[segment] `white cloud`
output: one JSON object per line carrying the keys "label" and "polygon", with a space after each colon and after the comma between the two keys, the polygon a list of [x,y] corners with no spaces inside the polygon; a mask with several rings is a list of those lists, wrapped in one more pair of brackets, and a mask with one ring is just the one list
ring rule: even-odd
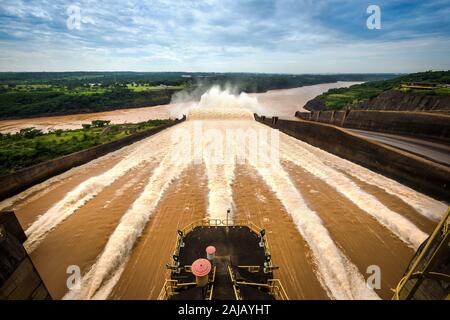
{"label": "white cloud", "polygon": [[[50,1],[43,0],[27,1],[5,0],[0,3],[0,22],[3,26],[0,44],[0,70],[47,70],[51,71],[68,70],[139,70],[146,71],[169,70],[204,71],[301,72],[359,72],[382,71],[404,72],[421,68],[450,69],[450,62],[442,57],[450,55],[449,34],[443,35],[439,28],[432,28],[426,32],[420,26],[427,24],[440,25],[434,19],[448,13],[449,7],[443,0],[417,7],[414,12],[426,9],[428,14],[419,17],[403,16],[397,21],[390,22],[381,36],[363,34],[365,29],[351,29],[355,12],[361,5],[357,0],[345,2],[339,1],[285,0],[275,1],[265,0],[235,1],[227,0],[185,1],[157,0],[144,2],[136,0],[120,1],[108,1],[82,0],[73,2],[60,0]],[[65,23],[67,7],[73,3],[81,7],[82,30],[68,30]],[[346,23],[334,25],[329,23],[336,15]],[[360,15],[364,18],[364,10]]]}

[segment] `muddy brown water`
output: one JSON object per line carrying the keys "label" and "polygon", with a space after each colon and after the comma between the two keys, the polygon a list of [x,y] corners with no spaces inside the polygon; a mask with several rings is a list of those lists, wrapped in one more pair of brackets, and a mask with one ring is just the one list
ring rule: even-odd
{"label": "muddy brown water", "polygon": [[381,288],[376,291],[382,298],[389,299],[392,295],[391,290],[401,277],[414,251],[387,230],[373,218],[365,213],[358,207],[322,181],[289,162],[284,162],[283,165],[291,176],[294,183],[302,192],[311,208],[318,212],[324,222],[332,237],[356,266],[366,279],[372,274],[367,272],[368,266],[379,266],[382,271]]}
{"label": "muddy brown water", "polygon": [[[202,163],[190,163],[177,174],[171,175],[178,169],[169,160],[170,152],[180,148],[170,138],[177,128],[192,130],[194,121],[187,121],[183,123],[51,179],[0,203],[0,207],[15,211],[24,230],[38,223],[45,231],[42,240],[31,253],[31,258],[53,297],[58,300],[67,294],[67,266],[78,265],[83,275],[89,273],[101,261],[100,267],[114,269],[123,263],[124,267],[105,297],[112,299],[156,299],[168,274],[165,266],[170,260],[174,249],[177,231],[193,221],[214,215],[223,216],[222,210],[228,205],[233,208],[234,217],[251,219],[254,223],[266,229],[273,261],[280,269],[275,272],[275,277],[280,279],[291,299],[332,299],[327,282],[334,280],[329,276],[325,278],[317,264],[318,258],[312,247],[321,249],[328,235],[336,249],[327,247],[331,255],[338,251],[350,261],[362,279],[368,279],[368,267],[375,265],[381,269],[381,288],[374,291],[383,299],[390,299],[390,289],[396,285],[415,250],[391,231],[401,223],[391,217],[394,212],[408,220],[418,236],[429,234],[437,223],[419,212],[424,204],[430,204],[435,210],[444,211],[445,206],[425,196],[400,185],[391,186],[391,194],[383,189],[383,178],[364,171],[351,163],[334,158],[322,151],[290,138],[281,133],[281,166],[276,168],[277,172],[285,173],[286,181],[280,176],[271,185],[262,172],[263,167],[238,162],[231,167],[215,166],[204,159]],[[319,231],[321,237],[305,239],[300,231],[313,221],[306,217],[301,227],[295,207],[304,203],[328,232]],[[380,202],[388,223],[384,225],[354,202],[353,190],[372,198],[372,202]],[[203,119],[206,129],[217,129],[220,133],[229,128],[267,128],[247,118],[239,121]],[[321,177],[318,170],[333,167],[332,161],[338,163],[336,172],[355,183],[346,185],[348,194],[341,192],[331,181]],[[60,221],[60,212],[51,209],[60,203],[65,203],[69,209],[72,204],[76,210]],[[279,197],[293,188],[300,196],[295,204]],[[130,245],[123,248],[109,246],[111,238],[120,239],[123,235]],[[319,261],[333,271],[341,261],[324,259]],[[98,272],[101,290],[109,279]],[[147,209],[152,204],[156,205],[148,219],[143,219]],[[103,186],[101,179],[108,179],[107,173],[116,178]],[[298,156],[299,163],[286,160],[286,156]],[[136,227],[142,227],[142,234],[132,236]],[[314,169],[306,166],[307,161],[316,161]],[[134,216],[124,218],[134,205]],[[164,186],[161,190],[149,188],[152,184]],[[348,296],[348,289],[342,289],[341,296]],[[157,199],[155,203],[146,203],[147,199]],[[90,282],[86,282],[85,287],[96,287]],[[89,188],[79,189],[87,181]],[[73,200],[64,198],[72,192]],[[43,224],[39,217],[49,218]]]}
{"label": "muddy brown water", "polygon": [[177,237],[176,230],[180,230],[192,222],[205,218],[206,204],[207,200],[205,196],[207,192],[204,169],[200,164],[186,169],[178,180],[173,183],[159,204],[150,223],[148,224],[134,249],[123,275],[117,284],[111,296],[112,299],[156,299],[161,291],[167,272],[165,265],[171,262],[171,258],[174,251]]}
{"label": "muddy brown water", "polygon": [[[177,113],[172,112],[173,109],[182,110],[187,108],[191,104],[187,103],[174,103],[172,104],[162,105],[150,107],[123,109],[105,112],[47,117],[40,117],[24,119],[8,120],[0,120],[0,132],[15,132],[21,129],[31,127],[35,127],[46,131],[50,129],[79,129],[83,123],[89,123],[93,120],[109,120],[113,123],[132,123],[141,122],[153,119],[164,119],[178,117]],[[270,113],[276,114],[286,117],[293,117],[296,111],[304,111],[303,106],[310,100],[329,89],[347,87],[361,82],[335,82],[337,83],[322,84],[290,89],[271,90],[265,93],[260,93],[250,94],[250,96],[257,98],[259,103]]]}

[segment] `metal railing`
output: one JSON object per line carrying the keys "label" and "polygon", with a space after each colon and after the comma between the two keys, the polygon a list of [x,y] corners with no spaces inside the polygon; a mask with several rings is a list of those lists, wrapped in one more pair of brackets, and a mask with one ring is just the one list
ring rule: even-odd
{"label": "metal railing", "polygon": [[[269,243],[267,237],[261,233],[265,230],[261,228],[248,219],[201,219],[192,222],[185,227],[183,229],[179,230],[182,234],[179,233],[177,238],[174,252],[173,256],[178,256],[180,251],[181,245],[183,242],[183,238],[184,236],[198,227],[212,227],[210,228],[219,227],[247,227],[256,234],[261,236],[264,243],[264,251],[266,256],[270,256]],[[269,268],[273,268],[271,262]]]}
{"label": "metal railing", "polygon": [[236,280],[234,276],[234,274],[230,266],[228,266],[228,270],[230,278],[231,283],[232,281],[234,295],[236,300],[243,300],[243,299],[240,294],[239,290],[236,284]]}
{"label": "metal railing", "polygon": [[209,292],[209,294],[207,293],[208,300],[212,300],[213,293],[214,291],[214,287],[216,272],[216,267],[214,266],[212,278],[210,281]]}
{"label": "metal railing", "polygon": [[261,267],[262,266],[236,266],[239,268],[245,269],[249,272],[254,273],[258,273],[260,271]]}
{"label": "metal railing", "polygon": [[[177,280],[166,279],[162,289],[160,293],[157,298],[157,300],[166,300],[177,293],[177,289],[179,288],[195,286],[198,284],[195,282],[180,282]],[[208,283],[208,290],[206,296],[211,300],[213,292],[215,278],[216,272],[216,267],[214,267],[212,275]]]}
{"label": "metal railing", "polygon": [[244,226],[249,228],[256,233],[260,233],[263,229],[254,224],[251,220],[247,219],[201,219],[192,222],[180,231],[187,233],[191,231],[197,227],[235,227]]}
{"label": "metal railing", "polygon": [[[178,232],[175,248],[173,256],[179,256],[183,241],[184,236],[199,227],[213,228],[222,227],[246,227],[259,236],[263,244],[265,255],[270,257],[269,244],[263,228],[261,228],[248,219],[201,219],[192,222]],[[259,284],[259,286],[264,286],[270,289],[269,291],[276,299],[287,300],[288,297],[281,283],[278,279],[272,279],[266,284]],[[158,300],[166,300],[176,293],[176,289],[182,285],[176,280],[170,280],[166,280],[158,297]],[[233,276],[231,269],[229,269],[231,279],[233,283],[234,295],[237,300],[242,300],[236,281]],[[271,272],[276,269],[271,260],[267,262],[267,270]],[[173,265],[168,266],[172,271],[179,270],[179,266],[177,265],[177,261],[173,261]],[[259,266],[240,266],[254,272],[260,268]],[[214,287],[212,286],[208,294],[210,301],[212,298]],[[186,268],[191,266],[184,266],[185,271],[189,272]],[[214,272],[213,278],[215,278],[215,267]]]}
{"label": "metal railing", "polygon": [[176,290],[178,281],[176,280],[174,280],[166,279],[162,289],[159,295],[158,296],[157,300],[168,300],[172,295],[176,293],[175,288]]}
{"label": "metal railing", "polygon": [[[412,299],[419,288],[425,279],[432,279],[444,281],[450,283],[450,275],[431,271],[439,257],[448,249],[450,238],[450,208],[449,208],[441,221],[425,244],[422,249],[419,249],[417,257],[413,260],[412,264],[405,275],[394,290],[393,300],[398,300],[403,299],[408,300]],[[406,285],[412,280],[417,280],[410,288],[406,288]],[[402,294],[404,290],[410,290],[404,295]],[[448,295],[446,299],[450,298]]]}
{"label": "metal railing", "polygon": [[230,274],[230,279],[233,285],[233,288],[236,300],[244,300],[240,292],[239,287],[240,285],[247,286],[251,286],[268,289],[269,293],[277,300],[289,300],[289,299],[281,282],[279,279],[271,279],[266,283],[262,283],[242,281],[237,281],[235,277],[231,267],[228,265],[229,276]]}
{"label": "metal railing", "polygon": [[289,300],[289,298],[285,291],[285,290],[280,280],[276,279],[272,279],[268,281],[268,282],[270,286],[270,293],[274,296],[276,300]]}

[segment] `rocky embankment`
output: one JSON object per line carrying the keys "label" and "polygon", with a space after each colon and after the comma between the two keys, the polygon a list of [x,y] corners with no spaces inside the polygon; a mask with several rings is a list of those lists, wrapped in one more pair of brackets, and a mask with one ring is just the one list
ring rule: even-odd
{"label": "rocky embankment", "polygon": [[306,110],[313,112],[314,111],[325,111],[329,109],[325,106],[325,102],[317,98],[314,98],[306,103],[306,104],[303,108]]}
{"label": "rocky embankment", "polygon": [[[389,90],[384,92],[376,97],[369,100],[350,105],[349,108],[356,110],[379,110],[402,111],[426,111],[450,113],[450,95],[434,95],[427,93],[404,92],[397,90]],[[323,111],[327,109],[323,101],[316,98],[307,103],[304,108],[310,111]]]}

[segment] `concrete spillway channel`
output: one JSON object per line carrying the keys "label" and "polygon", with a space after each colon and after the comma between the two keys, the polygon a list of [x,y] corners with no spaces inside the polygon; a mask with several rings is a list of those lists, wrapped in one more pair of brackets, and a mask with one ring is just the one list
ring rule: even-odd
{"label": "concrete spillway channel", "polygon": [[[54,299],[155,299],[158,295],[166,276],[165,265],[169,261],[174,248],[177,230],[195,220],[203,218],[224,218],[227,208],[231,209],[232,219],[247,218],[266,229],[274,263],[280,267],[275,276],[284,283],[289,297],[296,299],[374,299],[390,297],[390,289],[395,286],[418,245],[426,238],[446,209],[446,205],[383,176],[281,133],[256,122],[248,110],[223,110],[219,111],[195,112],[184,122],[35,186],[0,204],[1,209],[14,210],[28,237],[25,247]],[[269,143],[277,134],[279,163],[268,164],[236,149],[236,140],[231,141],[230,157],[224,162],[215,162],[210,152],[212,145],[231,131],[247,132],[253,130],[264,141],[256,141],[262,153],[269,150]],[[69,291],[66,285],[67,269],[71,265],[80,266],[82,276],[81,289]],[[374,265],[379,267],[382,275],[380,288],[368,288],[365,282],[371,274],[366,271]],[[186,139],[209,152],[196,152],[192,148],[181,155]],[[199,140],[195,135],[200,132],[205,139]]]}

